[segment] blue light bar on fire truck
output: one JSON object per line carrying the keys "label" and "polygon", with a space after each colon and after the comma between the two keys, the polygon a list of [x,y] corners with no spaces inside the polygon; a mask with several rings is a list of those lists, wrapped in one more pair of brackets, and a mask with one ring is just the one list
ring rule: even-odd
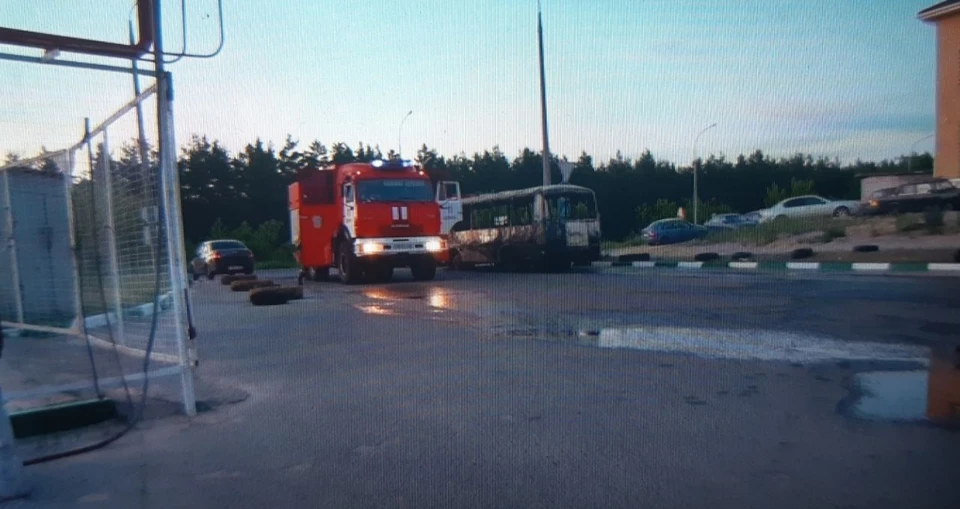
{"label": "blue light bar on fire truck", "polygon": [[371,162],[371,166],[380,170],[395,171],[400,171],[412,168],[414,167],[414,163],[409,160],[375,160]]}

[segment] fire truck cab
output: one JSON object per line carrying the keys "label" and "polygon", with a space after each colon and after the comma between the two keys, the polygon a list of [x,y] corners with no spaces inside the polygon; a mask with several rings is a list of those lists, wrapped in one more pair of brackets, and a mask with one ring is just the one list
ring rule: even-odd
{"label": "fire truck cab", "polygon": [[378,161],[368,163],[349,163],[316,168],[304,168],[298,171],[297,181],[289,186],[288,199],[294,256],[301,268],[301,276],[315,280],[328,279],[330,267],[338,267],[342,283],[353,284],[367,281],[378,282],[391,280],[395,267],[409,267],[416,280],[430,280],[435,277],[437,266],[446,263],[448,254],[441,216],[442,207],[448,208],[459,201],[459,186],[441,181],[435,194],[427,174],[411,162],[398,160]]}

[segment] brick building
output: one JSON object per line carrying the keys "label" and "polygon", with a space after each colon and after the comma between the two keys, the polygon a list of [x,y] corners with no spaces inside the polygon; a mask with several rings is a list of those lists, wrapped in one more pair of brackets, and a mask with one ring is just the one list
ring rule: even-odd
{"label": "brick building", "polygon": [[936,25],[937,76],[936,81],[936,130],[934,175],[951,179],[960,177],[960,0],[946,0],[923,10],[918,13],[919,20]]}

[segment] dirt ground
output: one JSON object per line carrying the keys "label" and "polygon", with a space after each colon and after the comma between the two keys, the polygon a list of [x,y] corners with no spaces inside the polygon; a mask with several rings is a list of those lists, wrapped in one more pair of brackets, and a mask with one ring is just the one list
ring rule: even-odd
{"label": "dirt ground", "polygon": [[[610,249],[604,254],[614,257],[628,254],[649,253],[653,259],[670,260],[692,260],[697,253],[714,252],[725,258],[736,252],[750,252],[759,261],[773,261],[788,260],[793,249],[812,248],[815,254],[809,261],[870,262],[890,262],[951,263],[960,249],[960,232],[954,227],[960,220],[955,212],[945,217],[946,233],[930,234],[923,229],[907,232],[898,231],[896,217],[886,217],[861,219],[845,228],[845,236],[825,241],[823,231],[819,230],[791,236],[761,245],[747,243],[698,241],[664,246],[633,246]],[[876,245],[880,250],[868,253],[855,252],[854,247],[859,245]]]}

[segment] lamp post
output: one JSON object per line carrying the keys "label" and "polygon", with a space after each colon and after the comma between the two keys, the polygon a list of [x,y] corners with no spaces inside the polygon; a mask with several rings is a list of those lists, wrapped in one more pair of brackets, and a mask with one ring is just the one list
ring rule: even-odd
{"label": "lamp post", "polygon": [[694,157],[693,202],[693,223],[698,225],[698,167],[697,144],[700,136],[710,129],[716,127],[717,123],[713,123],[700,131],[695,138],[693,146]]}
{"label": "lamp post", "polygon": [[912,169],[912,161],[914,157],[916,145],[928,139],[932,138],[936,134],[930,134],[926,136],[915,141],[912,145],[909,153],[907,173],[910,173]]}
{"label": "lamp post", "polygon": [[549,145],[547,117],[544,54],[541,8],[539,0],[538,1],[538,40],[541,107],[542,139],[543,147],[542,161],[543,181],[543,186],[548,186],[551,182],[551,157]]}
{"label": "lamp post", "polygon": [[401,139],[402,129],[403,125],[407,118],[408,118],[413,114],[411,109],[403,118],[400,123],[398,130],[398,158],[402,160],[402,144]]}

